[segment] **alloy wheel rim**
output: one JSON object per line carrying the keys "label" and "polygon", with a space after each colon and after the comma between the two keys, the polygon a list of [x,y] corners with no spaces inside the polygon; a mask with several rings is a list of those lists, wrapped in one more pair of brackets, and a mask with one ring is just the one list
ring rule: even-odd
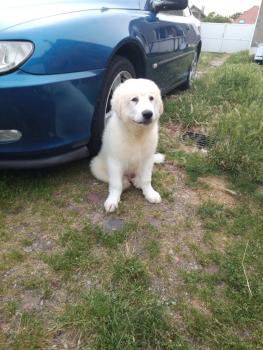
{"label": "alloy wheel rim", "polygon": [[190,73],[190,77],[189,82],[190,80],[190,85],[192,85],[194,80],[196,79],[197,73],[197,54],[196,52],[191,66]]}

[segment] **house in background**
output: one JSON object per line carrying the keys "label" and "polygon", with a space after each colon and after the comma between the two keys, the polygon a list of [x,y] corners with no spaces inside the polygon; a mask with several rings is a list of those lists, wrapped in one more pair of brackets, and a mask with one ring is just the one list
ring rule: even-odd
{"label": "house in background", "polygon": [[191,11],[194,16],[199,20],[201,21],[207,16],[204,13],[204,7],[201,9],[200,10],[197,6],[193,5],[191,8]]}
{"label": "house in background", "polygon": [[240,24],[254,24],[256,23],[259,11],[259,6],[253,6],[253,7],[246,11],[241,15],[234,20],[233,23]]}
{"label": "house in background", "polygon": [[256,51],[256,49],[259,43],[262,43],[263,45],[263,1],[262,1],[259,13],[253,38],[251,48],[251,53],[255,53]]}

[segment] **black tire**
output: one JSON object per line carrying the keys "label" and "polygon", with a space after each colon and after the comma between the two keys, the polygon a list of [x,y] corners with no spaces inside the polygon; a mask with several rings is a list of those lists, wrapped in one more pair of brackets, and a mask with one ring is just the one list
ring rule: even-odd
{"label": "black tire", "polygon": [[[99,151],[101,147],[102,140],[102,136],[105,124],[105,113],[106,109],[109,104],[110,95],[109,95],[113,87],[112,86],[116,78],[123,72],[128,72],[131,78],[135,78],[136,74],[135,70],[133,66],[129,60],[123,57],[119,56],[115,56],[106,71],[104,80],[101,92],[98,100],[97,101],[92,124],[91,129],[91,137],[88,146],[90,158],[94,157]],[[128,74],[126,74],[127,79]]]}
{"label": "black tire", "polygon": [[197,67],[199,56],[198,51],[195,51],[194,57],[190,67],[189,70],[187,80],[179,87],[183,90],[186,90],[191,88],[194,80],[196,77]]}

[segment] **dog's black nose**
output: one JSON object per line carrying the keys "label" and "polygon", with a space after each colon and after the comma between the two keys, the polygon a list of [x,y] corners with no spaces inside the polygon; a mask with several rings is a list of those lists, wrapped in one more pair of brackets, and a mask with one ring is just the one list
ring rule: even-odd
{"label": "dog's black nose", "polygon": [[145,120],[150,120],[153,116],[153,112],[149,110],[146,110],[142,112],[142,115]]}

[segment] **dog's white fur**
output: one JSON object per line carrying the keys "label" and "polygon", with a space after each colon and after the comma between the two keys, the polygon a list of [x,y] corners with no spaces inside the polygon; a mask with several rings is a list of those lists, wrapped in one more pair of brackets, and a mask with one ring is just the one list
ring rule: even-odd
{"label": "dog's white fur", "polygon": [[[131,181],[137,188],[142,189],[144,195],[147,200],[152,203],[161,203],[161,196],[153,188],[151,184],[153,164],[164,162],[164,156],[160,154],[155,154],[158,141],[159,118],[163,112],[163,105],[160,90],[154,82],[144,79],[129,79],[117,87],[115,91],[111,102],[112,106],[112,112],[104,130],[102,146],[100,152],[91,162],[90,168],[93,175],[98,179],[109,183],[109,194],[104,206],[107,212],[113,212],[118,206],[122,191],[129,187]],[[152,113],[152,119],[146,120],[142,113],[146,111]]]}

